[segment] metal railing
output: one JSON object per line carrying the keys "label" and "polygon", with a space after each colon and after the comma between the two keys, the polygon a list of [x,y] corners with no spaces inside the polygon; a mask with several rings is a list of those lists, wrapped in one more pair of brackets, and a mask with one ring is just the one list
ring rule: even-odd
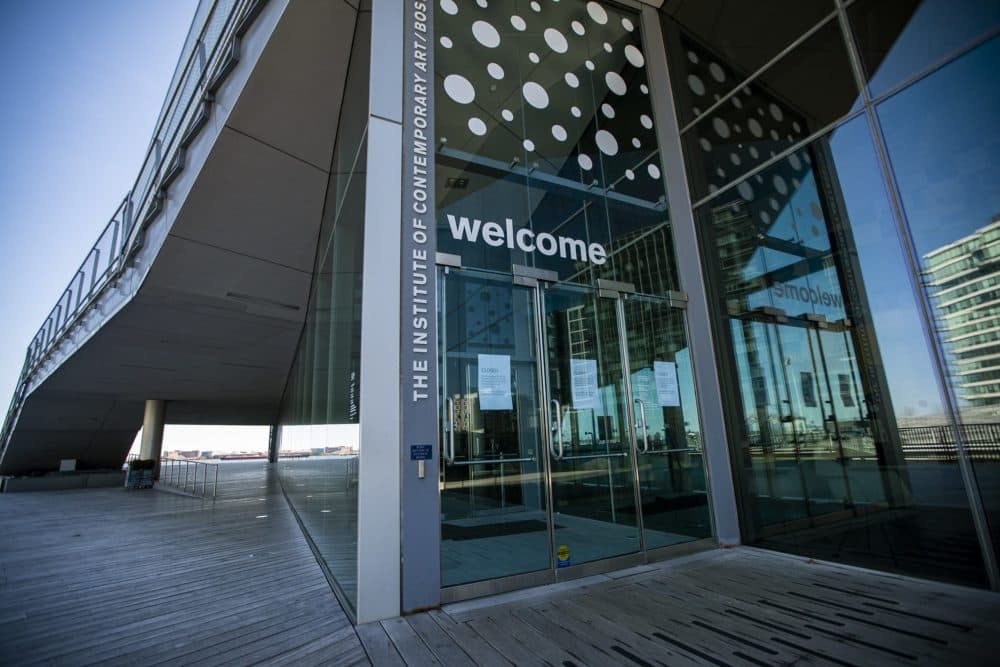
{"label": "metal railing", "polygon": [[[208,497],[207,487],[210,482],[212,486],[211,496],[213,500],[217,495],[219,465],[195,460],[164,457],[160,459],[159,484],[171,486],[180,490],[204,497]],[[199,494],[199,477],[200,478],[201,490]]]}
{"label": "metal railing", "polygon": [[[1000,461],[1000,423],[964,424],[957,427],[945,425],[897,428],[901,451],[906,460],[953,462],[958,460],[957,442],[962,442],[970,460],[974,462]],[[773,455],[782,458],[798,457],[807,458],[829,458],[842,456],[853,459],[877,459],[875,439],[870,434],[841,433],[840,445],[828,434],[813,432],[798,435],[794,440],[786,433],[773,428],[766,441],[758,432],[749,439],[748,453],[753,457]]]}
{"label": "metal railing", "polygon": [[27,348],[25,360],[0,436],[0,452],[7,447],[18,414],[33,378],[68,336],[72,337],[77,324],[91,313],[96,303],[109,288],[117,285],[129,262],[142,246],[144,232],[162,210],[168,188],[184,168],[186,151],[210,118],[215,94],[239,60],[241,39],[268,0],[201,0],[161,110],[153,137],[133,187],[125,196]]}
{"label": "metal railing", "polygon": [[985,423],[983,424],[967,424],[959,427],[945,426],[912,427],[899,429],[903,452],[907,459],[918,459],[940,461],[958,461],[957,436],[960,436],[970,460],[974,462],[991,461],[1000,461],[1000,423]]}

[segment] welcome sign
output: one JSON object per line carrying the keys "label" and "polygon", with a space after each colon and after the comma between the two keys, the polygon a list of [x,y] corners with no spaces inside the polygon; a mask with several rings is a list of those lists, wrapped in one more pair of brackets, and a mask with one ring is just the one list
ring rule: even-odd
{"label": "welcome sign", "polygon": [[506,217],[503,225],[496,222],[446,214],[452,237],[456,240],[472,243],[481,242],[493,247],[517,248],[526,253],[537,252],[546,256],[553,256],[557,255],[561,258],[583,261],[600,266],[607,262],[607,251],[601,244],[593,242],[589,244],[582,240],[566,236],[558,236],[544,232],[538,233],[528,227],[515,230],[512,218]]}

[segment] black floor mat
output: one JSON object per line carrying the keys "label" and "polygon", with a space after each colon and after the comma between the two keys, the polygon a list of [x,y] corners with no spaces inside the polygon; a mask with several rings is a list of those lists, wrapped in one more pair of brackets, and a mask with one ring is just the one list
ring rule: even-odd
{"label": "black floor mat", "polygon": [[449,523],[442,523],[442,540],[463,540],[478,539],[542,531],[547,530],[547,522],[540,520],[522,520],[518,521],[468,526],[461,526]]}

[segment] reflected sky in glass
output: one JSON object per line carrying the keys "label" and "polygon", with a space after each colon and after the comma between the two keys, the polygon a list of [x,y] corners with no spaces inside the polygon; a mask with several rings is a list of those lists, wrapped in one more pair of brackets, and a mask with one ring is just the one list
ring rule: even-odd
{"label": "reflected sky in glass", "polygon": [[864,287],[892,397],[893,407],[898,417],[942,414],[943,409],[940,396],[933,379],[935,374],[914,297],[913,286],[904,260],[896,226],[884,188],[866,118],[861,117],[843,126],[831,135],[829,144],[858,255]]}
{"label": "reflected sky in glass", "polygon": [[[911,76],[993,29],[1000,23],[1000,4],[994,0],[931,0],[918,3],[895,0],[857,2],[848,11],[865,67],[869,76],[869,87],[873,96],[881,95]],[[918,5],[910,16],[905,16],[913,4]],[[905,22],[897,27],[892,24],[897,21]]]}
{"label": "reflected sky in glass", "polygon": [[995,38],[958,60],[884,102],[878,108],[890,159],[918,253],[922,256],[971,233],[990,222],[1000,211],[1000,112],[997,106],[997,70],[1000,65],[1000,38]]}

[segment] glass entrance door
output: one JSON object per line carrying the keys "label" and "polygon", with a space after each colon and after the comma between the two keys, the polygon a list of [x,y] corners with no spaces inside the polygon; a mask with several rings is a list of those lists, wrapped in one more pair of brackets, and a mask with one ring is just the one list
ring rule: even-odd
{"label": "glass entrance door", "polygon": [[630,554],[641,562],[643,552],[709,536],[711,532],[698,419],[683,313],[662,300],[502,274],[442,267],[438,273],[441,431],[442,583],[447,587],[532,573],[553,577],[563,569]]}
{"label": "glass entrance door", "polygon": [[633,296],[619,303],[622,308],[635,427],[636,461],[646,550],[711,536],[711,524],[704,465],[700,423],[695,402],[695,391],[683,310],[674,308],[660,300]]}
{"label": "glass entrance door", "polygon": [[511,277],[466,270],[441,268],[438,277],[441,433],[441,543],[442,585],[448,586],[551,568],[550,519],[544,477],[545,464],[536,322],[536,290],[512,284]]}
{"label": "glass entrance door", "polygon": [[866,470],[860,481],[848,474],[848,465],[866,467],[865,461],[876,459],[870,421],[864,411],[863,392],[856,368],[853,346],[842,325],[835,327],[821,320],[756,313],[753,319],[733,320],[746,421],[751,428],[751,446],[755,468],[763,468],[754,476],[766,523],[787,522],[852,509],[858,503],[885,499],[877,490],[877,474]]}
{"label": "glass entrance door", "polygon": [[557,566],[564,567],[639,551],[641,547],[640,526],[636,503],[632,428],[628,412],[629,403],[615,300],[602,298],[592,289],[551,286],[543,290],[550,429],[550,455],[552,463],[552,489]]}

